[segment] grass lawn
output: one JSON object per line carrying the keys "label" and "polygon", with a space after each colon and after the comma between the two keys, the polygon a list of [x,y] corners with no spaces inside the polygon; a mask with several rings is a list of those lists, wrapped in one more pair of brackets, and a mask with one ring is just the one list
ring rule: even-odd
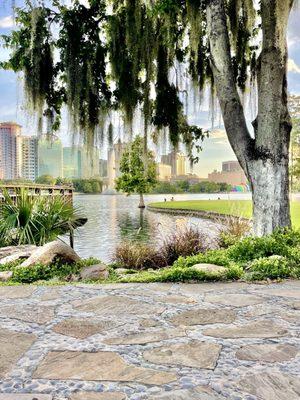
{"label": "grass lawn", "polygon": [[[249,200],[192,200],[188,201],[183,201],[163,202],[151,203],[150,205],[154,207],[173,209],[190,210],[210,211],[215,212],[222,214],[225,214],[241,216],[248,218],[251,218],[252,214],[252,202]],[[295,228],[300,228],[300,202],[291,202],[292,223]]]}

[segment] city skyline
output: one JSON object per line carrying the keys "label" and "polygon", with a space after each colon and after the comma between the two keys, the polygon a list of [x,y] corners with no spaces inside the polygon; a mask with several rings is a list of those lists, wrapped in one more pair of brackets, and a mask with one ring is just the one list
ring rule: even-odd
{"label": "city skyline", "polygon": [[[13,120],[23,126],[25,135],[31,136],[35,133],[33,128],[34,124],[32,120],[25,110],[26,106],[23,104],[20,78],[12,72],[0,70],[0,91],[5,95],[0,97],[0,121],[4,121]],[[200,154],[200,162],[193,167],[192,171],[203,177],[207,176],[209,172],[217,168],[224,161],[236,158],[231,148],[224,130],[221,123],[220,126],[211,133],[209,138],[204,141],[203,150]],[[289,89],[290,93],[300,95],[300,33],[298,27],[298,21],[300,17],[300,10],[293,11],[290,18],[288,40],[289,52],[288,75]],[[208,104],[203,104],[201,111],[193,112],[191,111],[188,116],[191,123],[198,125],[205,129],[211,129],[211,116],[208,108]],[[0,34],[8,34],[13,27],[13,20],[9,1],[0,6]],[[58,134],[62,141],[64,146],[70,146],[72,138],[67,125],[67,120],[66,116],[63,120],[62,126]],[[247,99],[245,104],[249,111],[248,123],[250,127],[253,118],[249,104],[251,100]],[[0,50],[0,61],[7,59],[8,51],[1,47]],[[24,3],[23,0],[16,0],[16,5],[21,7]],[[103,148],[101,155],[107,154],[107,148]]]}

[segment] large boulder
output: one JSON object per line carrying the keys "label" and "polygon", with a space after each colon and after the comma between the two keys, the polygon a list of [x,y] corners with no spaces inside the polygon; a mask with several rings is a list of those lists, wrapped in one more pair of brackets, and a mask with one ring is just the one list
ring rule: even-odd
{"label": "large boulder", "polygon": [[74,250],[69,246],[62,241],[58,240],[48,243],[43,246],[39,247],[32,253],[30,257],[16,268],[29,267],[36,265],[36,264],[49,265],[57,258],[61,259],[64,263],[73,263],[81,260],[80,258]]}
{"label": "large boulder", "polygon": [[22,245],[18,246],[12,246],[0,248],[0,265],[4,265],[8,263],[13,262],[20,259],[25,259],[31,256],[31,255],[37,248],[37,246],[33,245]]}
{"label": "large boulder", "polygon": [[208,274],[219,275],[225,275],[227,270],[225,267],[213,264],[201,263],[200,263],[192,266],[192,268],[198,271],[203,272]]}
{"label": "large boulder", "polygon": [[105,264],[99,264],[93,265],[83,268],[80,273],[80,277],[78,277],[82,280],[96,280],[107,279],[109,275],[109,273]]}

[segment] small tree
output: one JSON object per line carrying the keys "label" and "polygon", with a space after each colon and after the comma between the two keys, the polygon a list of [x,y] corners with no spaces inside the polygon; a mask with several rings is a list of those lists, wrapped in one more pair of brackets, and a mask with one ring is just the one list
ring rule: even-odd
{"label": "small tree", "polygon": [[133,142],[129,144],[121,159],[120,166],[121,176],[116,179],[116,190],[125,192],[129,195],[133,193],[136,193],[140,195],[140,199],[139,208],[145,208],[143,194],[148,193],[156,185],[157,181],[156,163],[155,162],[153,153],[148,150],[145,152],[142,138],[136,137]]}

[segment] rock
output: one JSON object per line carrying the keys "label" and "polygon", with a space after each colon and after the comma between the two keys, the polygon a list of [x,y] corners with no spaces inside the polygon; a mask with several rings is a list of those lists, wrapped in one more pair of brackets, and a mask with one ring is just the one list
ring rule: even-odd
{"label": "rock", "polygon": [[52,321],[55,315],[54,312],[54,307],[34,305],[30,304],[15,304],[13,305],[6,305],[0,306],[0,316],[8,318],[18,319],[18,320],[40,324],[44,324]]}
{"label": "rock", "polygon": [[225,267],[213,264],[201,263],[197,264],[196,264],[191,267],[192,268],[198,271],[207,273],[208,274],[226,275],[227,270]]}
{"label": "rock", "polygon": [[39,247],[34,251],[30,257],[17,267],[18,268],[26,267],[30,267],[37,264],[48,265],[52,263],[55,259],[59,257],[64,262],[68,263],[72,263],[76,262],[80,260],[80,258],[74,250],[70,246],[59,240],[58,240],[48,243],[41,247]]}
{"label": "rock", "polygon": [[241,307],[246,307],[251,305],[255,305],[264,302],[263,298],[258,296],[246,294],[235,294],[225,293],[223,294],[209,294],[205,296],[205,302],[220,304],[228,306]]}
{"label": "rock", "polygon": [[224,398],[215,393],[211,388],[204,386],[198,386],[192,389],[188,389],[169,391],[161,394],[150,396],[148,400],[220,400]]}
{"label": "rock", "polygon": [[127,398],[125,394],[120,392],[105,392],[101,393],[91,392],[79,392],[71,395],[70,400],[126,400],[126,398]]}
{"label": "rock", "polygon": [[254,344],[252,345],[246,345],[240,348],[236,353],[237,358],[242,360],[257,361],[273,363],[276,362],[282,362],[291,360],[297,356],[299,349],[295,346],[287,344]]}
{"label": "rock", "polygon": [[11,271],[1,271],[0,274],[0,282],[6,282],[12,278],[13,274],[13,272]]}
{"label": "rock", "polygon": [[16,363],[30,347],[36,339],[36,336],[32,334],[17,332],[6,329],[0,329],[0,349],[1,347],[0,356],[0,378],[5,378],[6,376],[12,369]]}
{"label": "rock", "polygon": [[28,286],[4,286],[0,287],[0,299],[9,299],[26,298],[31,296],[36,289],[36,287],[34,286],[30,286],[26,285]]}
{"label": "rock", "polygon": [[287,289],[270,289],[263,291],[265,290],[260,291],[262,294],[270,296],[277,296],[291,298],[300,299],[300,290],[298,289],[291,289],[285,288]]}
{"label": "rock", "polygon": [[[8,262],[8,261],[3,262],[2,260],[11,256],[15,257],[17,258],[13,258],[10,260],[16,260],[19,258],[28,257],[37,249],[37,246],[33,245],[21,245],[19,246],[14,246],[4,247],[0,248],[0,264],[4,264]],[[16,256],[20,254],[20,257]]]}
{"label": "rock", "polygon": [[219,323],[232,323],[236,319],[236,315],[235,311],[226,309],[191,309],[193,310],[188,310],[178,314],[168,320],[175,325],[186,325],[184,326],[201,325]]}
{"label": "rock", "polygon": [[53,327],[53,331],[57,333],[73,337],[80,339],[84,339],[90,336],[107,331],[108,330],[115,328],[122,324],[116,321],[108,320],[101,320],[100,322],[94,321],[89,320],[91,319],[78,319],[70,318],[63,321],[57,324]]}
{"label": "rock", "polygon": [[269,320],[261,320],[238,326],[239,325],[233,326],[216,328],[212,328],[204,330],[203,334],[209,336],[225,338],[273,338],[278,337],[287,336],[288,332],[282,326],[278,325],[273,322]]}
{"label": "rock", "polygon": [[139,367],[126,363],[119,354],[110,351],[88,352],[60,351],[52,351],[47,354],[43,361],[39,365],[33,375],[33,379],[83,380],[94,381],[131,382],[136,382],[148,385],[163,385],[177,380],[177,376],[175,374],[148,368]]}
{"label": "rock", "polygon": [[198,341],[194,340],[187,343],[181,343],[157,348],[144,352],[143,355],[144,359],[152,363],[159,364],[183,366],[195,368],[214,369],[216,365],[222,346],[218,344]]}
{"label": "rock", "polygon": [[88,266],[82,269],[80,273],[80,279],[83,280],[100,280],[107,279],[109,275],[109,273],[105,264],[95,264],[97,265]]}
{"label": "rock", "polygon": [[14,393],[8,394],[10,393],[6,393],[4,394],[0,394],[0,400],[51,400],[53,399],[52,395],[46,394],[40,394],[36,393],[30,394],[24,394]]}
{"label": "rock", "polygon": [[73,305],[77,310],[85,312],[92,312],[99,316],[106,317],[122,318],[127,319],[128,317],[145,315],[147,316],[155,314],[159,314],[164,313],[165,307],[155,304],[151,304],[141,301],[134,300],[124,296],[112,295],[106,296],[99,296],[91,298],[86,300],[82,300],[73,302]]}
{"label": "rock", "polygon": [[106,339],[105,338],[104,343],[112,345],[127,345],[144,344],[166,340],[171,339],[177,337],[182,337],[186,336],[186,332],[180,329],[176,329],[168,329],[156,331],[152,331],[142,332],[132,334],[124,336]]}
{"label": "rock", "polygon": [[131,270],[124,268],[116,268],[115,271],[118,275],[125,275]]}
{"label": "rock", "polygon": [[252,395],[257,396],[257,399],[268,400],[299,400],[300,396],[300,382],[299,377],[294,377],[279,373],[273,372],[275,373],[261,373],[250,375],[250,374],[240,381],[238,385],[241,390]]}

